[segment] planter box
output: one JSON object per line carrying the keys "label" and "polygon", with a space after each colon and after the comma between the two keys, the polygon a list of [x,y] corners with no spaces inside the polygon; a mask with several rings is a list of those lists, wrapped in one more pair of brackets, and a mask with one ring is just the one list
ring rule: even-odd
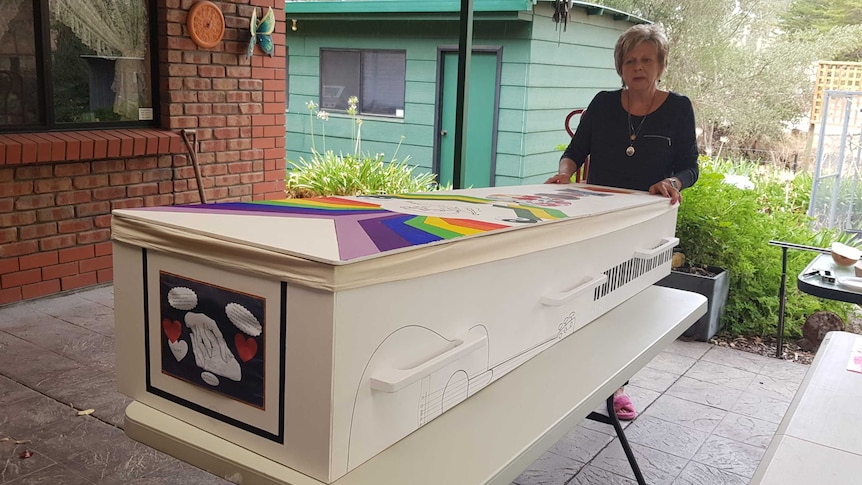
{"label": "planter box", "polygon": [[703,316],[684,333],[682,337],[691,338],[700,341],[707,341],[720,330],[721,320],[729,289],[729,272],[721,268],[715,267],[706,267],[710,272],[714,273],[714,276],[706,276],[680,271],[672,270],[671,274],[659,281],[656,285],[698,293],[708,298],[708,312]]}

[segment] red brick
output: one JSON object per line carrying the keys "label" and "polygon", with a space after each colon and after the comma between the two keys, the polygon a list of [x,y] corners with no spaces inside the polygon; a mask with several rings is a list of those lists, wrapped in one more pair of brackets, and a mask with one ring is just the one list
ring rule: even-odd
{"label": "red brick", "polygon": [[37,180],[34,185],[34,189],[37,194],[46,193],[52,193],[71,190],[72,186],[71,180],[67,178],[53,178],[46,180]]}
{"label": "red brick", "polygon": [[149,195],[153,195],[158,194],[158,185],[155,183],[151,183],[147,184],[142,184],[129,186],[127,189],[128,195],[130,197],[137,197]]}
{"label": "red brick", "polygon": [[30,255],[22,256],[19,259],[20,268],[22,271],[30,269],[39,268],[52,265],[56,265],[58,261],[58,253],[54,250],[49,252],[39,253]]}
{"label": "red brick", "polygon": [[113,281],[113,268],[106,269],[97,271],[98,282],[101,283],[109,282]]}
{"label": "red brick", "polygon": [[4,259],[0,259],[0,274],[4,274],[12,272],[19,271],[20,267],[19,266],[18,258],[6,258]]}
{"label": "red brick", "polygon": [[84,246],[64,249],[59,252],[59,262],[62,263],[74,261],[79,261],[83,259],[91,258],[95,256],[93,244],[92,245]]}
{"label": "red brick", "polygon": [[57,222],[46,222],[48,223],[32,224],[20,227],[19,231],[21,240],[26,240],[42,238],[57,234]]}
{"label": "red brick", "polygon": [[127,172],[115,173],[110,174],[110,186],[129,185],[141,183],[142,179],[142,173],[139,171],[125,171]]}
{"label": "red brick", "polygon": [[86,204],[82,204],[75,207],[75,212],[78,217],[85,217],[97,215],[106,214],[111,211],[111,203],[106,201],[104,202],[97,202]]}
{"label": "red brick", "polygon": [[98,228],[111,228],[111,218],[112,218],[111,214],[107,214],[94,217],[94,226]]}
{"label": "red brick", "polygon": [[20,167],[15,170],[15,179],[18,180],[45,179],[53,177],[52,165],[35,165],[31,166]]}
{"label": "red brick", "polygon": [[0,290],[0,305],[2,305],[20,301],[22,300],[22,294],[20,286],[15,288],[5,289]]}
{"label": "red brick", "polygon": [[94,271],[108,268],[112,267],[112,256],[109,255],[78,261],[80,272],[83,273],[94,272]]}
{"label": "red brick", "polygon": [[56,205],[75,205],[89,202],[92,200],[91,193],[87,190],[81,190],[79,191],[63,192],[56,194]]}
{"label": "red brick", "polygon": [[34,185],[32,181],[5,183],[0,186],[0,197],[12,197],[32,194]]}
{"label": "red brick", "polygon": [[40,194],[42,195],[24,196],[20,197],[16,200],[15,207],[16,210],[22,211],[34,209],[39,209],[47,207],[54,206],[54,194]]}
{"label": "red brick", "polygon": [[67,133],[58,132],[60,133],[54,133],[55,136],[63,140],[65,145],[65,154],[63,160],[72,161],[80,159],[80,140]]}
{"label": "red brick", "polygon": [[60,280],[50,280],[22,287],[22,295],[24,299],[31,299],[55,293],[61,291]]}
{"label": "red brick", "polygon": [[108,229],[98,229],[79,233],[77,238],[78,244],[91,244],[105,241],[109,241],[111,237],[111,231]]}
{"label": "red brick", "polygon": [[5,274],[0,277],[0,287],[7,288],[18,286],[23,286],[41,281],[41,270],[37,268],[35,269],[24,270]]}
{"label": "red brick", "polygon": [[76,245],[76,239],[75,235],[61,235],[42,239],[39,242],[39,247],[41,251],[47,251],[70,247]]}
{"label": "red brick", "polygon": [[103,243],[99,243],[94,246],[95,252],[95,256],[99,257],[100,256],[112,255],[112,247],[113,247],[111,242],[105,242]]}
{"label": "red brick", "polygon": [[106,174],[99,174],[95,175],[89,175],[76,177],[71,181],[75,189],[88,189],[107,186],[109,185],[109,176]]}
{"label": "red brick", "polygon": [[172,193],[155,196],[150,196],[144,197],[144,207],[170,206],[174,204],[174,197]]}
{"label": "red brick", "polygon": [[70,262],[68,263],[51,265],[42,268],[42,276],[44,280],[50,280],[78,274],[78,262]]}
{"label": "red brick", "polygon": [[107,200],[111,200],[121,198],[126,196],[126,187],[101,187],[103,188],[93,189],[92,194],[94,199],[103,201]]}
{"label": "red brick", "polygon": [[5,161],[9,164],[17,164],[22,162],[22,145],[18,140],[13,137],[7,136],[0,136],[0,142],[6,149]]}
{"label": "red brick", "polygon": [[74,207],[70,206],[65,206],[61,207],[57,207],[45,209],[36,210],[36,218],[38,222],[47,222],[73,218],[75,215]]}
{"label": "red brick", "polygon": [[35,211],[28,211],[26,212],[17,212],[2,214],[0,214],[0,228],[9,227],[19,227],[34,223],[36,220],[36,215]]}
{"label": "red brick", "polygon": [[169,168],[161,168],[157,169],[147,170],[142,173],[142,182],[150,182],[170,180],[172,177],[172,170]]}
{"label": "red brick", "polygon": [[147,170],[156,168],[158,165],[158,159],[155,157],[140,157],[142,158],[131,159],[126,162],[126,170]]}
{"label": "red brick", "polygon": [[[124,160],[105,160],[101,161],[97,161],[92,163],[92,169],[94,173],[120,172],[126,169]],[[117,149],[119,149],[119,139],[113,139],[117,145]]]}
{"label": "red brick", "polygon": [[75,219],[59,221],[57,224],[57,228],[58,232],[64,234],[81,232],[89,230],[93,228],[93,218],[84,218],[82,219]]}
{"label": "red brick", "polygon": [[61,283],[63,291],[94,285],[98,283],[97,274],[93,271],[88,273],[83,273],[78,275],[61,278]]}
{"label": "red brick", "polygon": [[66,164],[56,164],[54,170],[54,175],[57,177],[73,177],[88,174],[90,173],[90,163],[68,163]]}
{"label": "red brick", "polygon": [[144,202],[142,198],[129,198],[127,199],[121,199],[115,200],[111,202],[111,210],[120,209],[137,208],[144,207]]}
{"label": "red brick", "polygon": [[14,227],[0,229],[0,244],[3,244],[18,241],[18,230]]}

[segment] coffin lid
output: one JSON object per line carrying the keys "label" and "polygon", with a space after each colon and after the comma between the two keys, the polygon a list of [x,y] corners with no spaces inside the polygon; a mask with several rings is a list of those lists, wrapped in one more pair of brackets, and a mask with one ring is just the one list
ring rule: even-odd
{"label": "coffin lid", "polygon": [[561,185],[544,184],[377,196],[332,197],[248,202],[228,202],[196,205],[113,210],[112,236],[115,241],[211,264],[331,291],[417,277],[558,247],[619,230],[677,209],[667,199],[641,192],[581,184]]}

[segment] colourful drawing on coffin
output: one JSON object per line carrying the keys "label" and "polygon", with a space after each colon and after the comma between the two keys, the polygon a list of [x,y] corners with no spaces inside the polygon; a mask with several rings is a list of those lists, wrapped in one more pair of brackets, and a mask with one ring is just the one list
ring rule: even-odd
{"label": "colourful drawing on coffin", "polygon": [[[148,211],[195,213],[212,217],[237,216],[260,216],[290,219],[320,219],[332,221],[337,242],[338,260],[347,261],[400,249],[512,228],[516,226],[563,219],[570,217],[562,208],[570,207],[574,202],[584,199],[599,199],[623,192],[612,190],[598,190],[591,188],[551,188],[536,194],[493,192],[484,197],[469,196],[460,194],[432,193],[327,197],[241,202],[232,202],[140,209]],[[288,224],[280,226],[287,231]]]}
{"label": "colourful drawing on coffin", "polygon": [[274,54],[274,46],[271,35],[274,31],[275,27],[275,14],[270,6],[267,12],[258,22],[257,17],[257,8],[254,8],[250,22],[250,28],[251,36],[247,52],[248,59],[253,56],[255,44],[259,44],[262,51],[272,57]]}
{"label": "colourful drawing on coffin", "polygon": [[265,299],[162,271],[159,276],[160,284],[161,353],[162,373],[232,398],[260,409],[265,408],[264,387],[265,365],[262,351],[265,341]]}

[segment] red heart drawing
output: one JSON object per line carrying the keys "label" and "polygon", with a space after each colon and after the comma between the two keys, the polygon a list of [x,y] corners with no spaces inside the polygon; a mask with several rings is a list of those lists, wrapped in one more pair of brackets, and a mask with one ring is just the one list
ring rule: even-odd
{"label": "red heart drawing", "polygon": [[180,338],[182,330],[180,322],[176,320],[172,321],[168,318],[164,318],[162,324],[165,333],[170,342],[176,342]]}
{"label": "red heart drawing", "polygon": [[255,339],[251,337],[247,339],[241,334],[237,333],[235,336],[235,344],[240,358],[243,362],[247,362],[255,356],[257,352],[257,343]]}

